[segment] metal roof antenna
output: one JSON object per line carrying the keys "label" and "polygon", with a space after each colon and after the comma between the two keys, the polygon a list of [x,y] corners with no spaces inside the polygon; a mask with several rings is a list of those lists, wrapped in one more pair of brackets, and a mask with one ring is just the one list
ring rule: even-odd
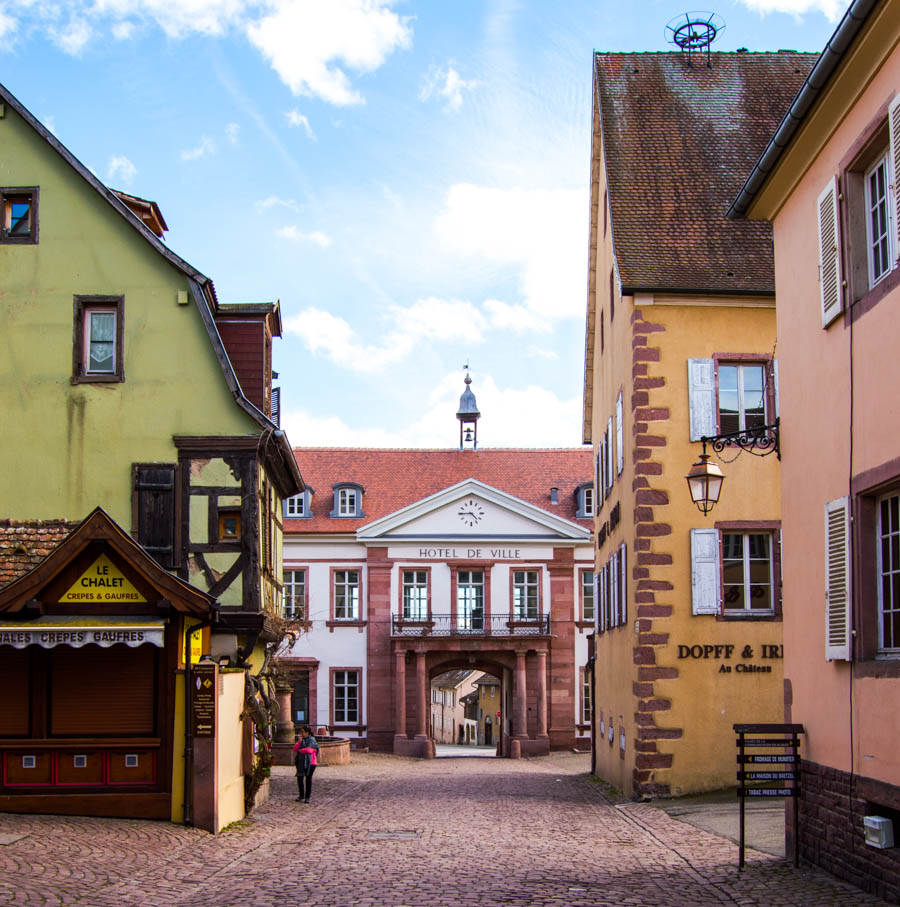
{"label": "metal roof antenna", "polygon": [[687,62],[691,67],[693,54],[706,52],[707,66],[711,67],[710,47],[725,27],[725,21],[715,13],[707,11],[691,11],[675,17],[666,25],[665,32],[667,41],[676,46],[687,55]]}

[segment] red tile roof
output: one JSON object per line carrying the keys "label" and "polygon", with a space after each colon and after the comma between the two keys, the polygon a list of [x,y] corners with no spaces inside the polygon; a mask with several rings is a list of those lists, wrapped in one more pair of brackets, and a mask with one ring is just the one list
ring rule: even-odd
{"label": "red tile roof", "polygon": [[[491,449],[461,451],[444,449],[361,449],[295,448],[295,457],[304,479],[313,492],[310,519],[285,519],[285,531],[289,533],[347,533],[468,479],[475,479],[565,519],[590,527],[592,520],[575,520],[577,487],[592,480],[592,453],[590,449]],[[362,519],[328,518],[333,506],[333,484],[354,483],[363,486]],[[550,504],[551,487],[559,488],[558,505]]]}
{"label": "red tile roof", "polygon": [[0,589],[6,586],[35,567],[61,543],[79,525],[79,521],[54,520],[32,521],[17,521],[6,519],[0,521]]}
{"label": "red tile roof", "polygon": [[774,53],[712,53],[710,67],[697,55],[690,66],[686,55],[679,53],[595,53],[595,70],[602,125],[613,236],[621,281],[625,290],[775,293],[771,227],[767,222],[727,221],[724,214],[816,61],[818,55],[781,51]]}

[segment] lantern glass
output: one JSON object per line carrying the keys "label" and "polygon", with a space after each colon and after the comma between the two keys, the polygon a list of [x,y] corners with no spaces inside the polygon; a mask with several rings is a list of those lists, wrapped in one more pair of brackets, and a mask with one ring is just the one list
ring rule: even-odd
{"label": "lantern glass", "polygon": [[686,477],[692,500],[704,514],[708,513],[718,501],[723,483],[724,476],[717,464],[709,463],[709,455],[702,454],[699,461],[693,465],[689,473]]}

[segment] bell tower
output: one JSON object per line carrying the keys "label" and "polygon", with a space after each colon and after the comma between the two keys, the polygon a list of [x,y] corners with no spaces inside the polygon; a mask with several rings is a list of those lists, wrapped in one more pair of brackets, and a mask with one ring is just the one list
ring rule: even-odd
{"label": "bell tower", "polygon": [[460,399],[459,407],[456,416],[460,423],[460,450],[477,450],[477,423],[480,416],[475,396],[470,387],[472,380],[468,372],[468,366],[466,366],[465,389]]}

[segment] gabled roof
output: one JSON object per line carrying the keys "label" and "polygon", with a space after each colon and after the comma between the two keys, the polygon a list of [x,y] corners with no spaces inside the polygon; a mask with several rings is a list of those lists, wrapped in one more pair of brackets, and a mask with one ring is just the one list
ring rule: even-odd
{"label": "gabled roof", "polygon": [[0,590],[38,565],[79,525],[78,521],[52,520],[16,521],[7,519],[0,521]]}
{"label": "gabled roof", "polygon": [[435,677],[432,681],[432,686],[447,689],[458,687],[475,672],[470,669],[458,669],[445,672]]}
{"label": "gabled roof", "polygon": [[773,295],[775,290],[771,230],[769,224],[727,221],[724,213],[815,62],[816,55],[783,50],[776,53],[712,53],[710,66],[681,53],[595,53],[595,104],[599,104],[614,248],[622,292],[683,292]]}
{"label": "gabled roof", "polygon": [[[177,610],[198,615],[208,615],[215,605],[214,598],[174,576],[163,568],[99,506],[54,546],[47,545],[49,552],[28,570],[0,591],[0,611],[17,611],[92,542],[103,541],[115,552],[145,576],[148,582],[161,591]],[[53,521],[53,526],[60,528],[62,521]]]}
{"label": "gabled roof", "polygon": [[[530,530],[538,530],[533,537],[545,538],[551,536],[570,539],[587,540],[590,536],[590,529],[567,520],[475,479],[467,479],[360,528],[357,532],[357,537],[368,541],[381,537],[419,537],[421,533],[410,528],[418,518],[470,497],[480,498],[518,515],[528,521]],[[443,532],[442,537],[452,538],[455,534]],[[474,531],[471,536],[477,538],[479,534]]]}
{"label": "gabled roof", "polygon": [[0,103],[6,104],[79,176],[119,214],[132,229],[136,230],[153,249],[185,276],[189,284],[193,300],[200,313],[205,328],[229,389],[238,406],[252,418],[260,428],[269,432],[274,444],[281,448],[281,459],[287,462],[289,472],[297,487],[303,488],[303,481],[294,464],[289,443],[284,432],[257,407],[247,399],[238,380],[214,321],[214,315],[219,306],[212,280],[204,275],[167,247],[148,225],[129,206],[128,199],[138,210],[142,205],[151,206],[158,216],[163,228],[167,227],[155,203],[112,190],[104,184],[86,167],[48,130],[31,113],[4,85],[0,84]]}
{"label": "gabled roof", "polygon": [[[592,479],[592,451],[588,449],[486,449],[463,451],[448,449],[362,449],[296,448],[294,452],[298,466],[311,490],[311,519],[284,519],[285,533],[350,533],[471,478],[581,527],[592,528],[592,520],[577,520],[575,493],[578,486]],[[329,518],[333,505],[333,486],[340,483],[356,483],[364,488],[362,508],[365,515],[362,519]],[[552,505],[550,495],[552,487],[559,488],[558,504]]]}

